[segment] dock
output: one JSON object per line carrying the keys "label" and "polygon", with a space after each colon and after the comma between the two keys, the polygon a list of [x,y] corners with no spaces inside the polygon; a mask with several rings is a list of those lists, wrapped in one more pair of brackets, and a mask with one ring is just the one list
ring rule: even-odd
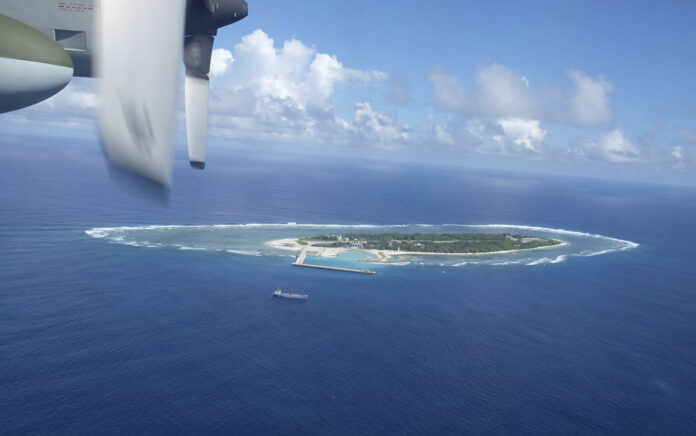
{"label": "dock", "polygon": [[309,264],[305,263],[307,255],[307,247],[303,247],[292,264],[294,266],[314,268],[319,269],[339,271],[375,275],[375,271],[364,269],[355,269],[336,267]]}

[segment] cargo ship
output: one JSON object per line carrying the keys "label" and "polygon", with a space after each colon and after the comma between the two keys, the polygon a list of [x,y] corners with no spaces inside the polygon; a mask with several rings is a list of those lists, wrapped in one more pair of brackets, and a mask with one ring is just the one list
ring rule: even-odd
{"label": "cargo ship", "polygon": [[310,297],[306,294],[298,293],[292,291],[292,287],[288,292],[283,292],[281,289],[277,288],[277,290],[273,292],[273,296],[275,297],[293,299],[302,300],[306,300]]}

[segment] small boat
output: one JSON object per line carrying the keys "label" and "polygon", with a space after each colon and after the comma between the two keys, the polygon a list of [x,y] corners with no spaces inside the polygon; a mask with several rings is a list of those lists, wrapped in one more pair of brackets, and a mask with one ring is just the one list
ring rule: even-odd
{"label": "small boat", "polygon": [[273,292],[272,296],[276,297],[293,299],[302,300],[307,300],[309,297],[309,295],[300,293],[296,293],[292,291],[292,287],[288,292],[284,292],[278,288],[277,289],[277,290]]}

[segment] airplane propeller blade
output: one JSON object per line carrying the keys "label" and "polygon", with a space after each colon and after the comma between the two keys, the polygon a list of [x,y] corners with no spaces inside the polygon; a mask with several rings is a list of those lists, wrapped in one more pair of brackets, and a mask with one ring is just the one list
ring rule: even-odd
{"label": "airplane propeller blade", "polygon": [[208,122],[209,72],[214,37],[204,34],[195,34],[186,37],[184,48],[184,63],[186,67],[185,88],[185,102],[187,137],[190,164],[192,168],[205,169],[205,160]]}
{"label": "airplane propeller blade", "polygon": [[204,169],[205,165],[208,119],[208,110],[209,80],[187,75],[185,79],[185,91],[186,125],[190,167],[198,169]]}
{"label": "airplane propeller blade", "polygon": [[96,70],[99,77],[99,103],[98,118],[104,152],[111,166],[154,181],[167,187],[171,179],[174,126],[176,119],[178,88],[187,1],[183,0],[103,0],[98,3],[97,12],[98,46],[95,62]]}

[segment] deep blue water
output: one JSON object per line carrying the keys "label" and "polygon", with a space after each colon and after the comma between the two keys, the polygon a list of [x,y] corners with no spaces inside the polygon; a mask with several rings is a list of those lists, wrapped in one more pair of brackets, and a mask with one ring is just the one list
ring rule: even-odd
{"label": "deep blue water", "polygon": [[[696,231],[696,193],[694,189],[349,160],[323,159],[317,156],[268,156],[210,150],[208,170],[193,173],[180,158],[167,207],[113,185],[97,150],[62,143],[15,145],[4,144],[0,176],[0,434],[153,434],[486,434],[689,434],[696,423]],[[290,267],[288,258],[146,248],[109,243],[84,234],[92,227],[160,224],[284,223],[288,222],[358,224],[441,223],[533,225],[595,233],[640,243],[636,249],[542,265],[381,266],[374,277]],[[308,303],[272,299],[269,294],[278,284],[311,290]]]}

